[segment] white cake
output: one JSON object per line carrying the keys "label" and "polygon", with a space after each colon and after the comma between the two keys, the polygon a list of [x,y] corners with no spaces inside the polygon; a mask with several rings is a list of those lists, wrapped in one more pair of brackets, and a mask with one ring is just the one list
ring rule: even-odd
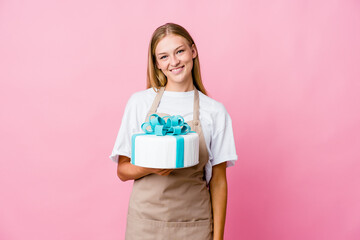
{"label": "white cake", "polygon": [[167,169],[190,167],[199,164],[199,135],[195,132],[191,132],[181,135],[172,135],[158,136],[151,134],[143,134],[145,133],[134,134],[132,141],[132,154],[131,163],[135,165],[143,167]]}

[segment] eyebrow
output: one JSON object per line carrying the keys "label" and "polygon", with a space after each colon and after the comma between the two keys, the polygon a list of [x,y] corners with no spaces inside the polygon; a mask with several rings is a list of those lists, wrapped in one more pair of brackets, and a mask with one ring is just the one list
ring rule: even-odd
{"label": "eyebrow", "polygon": [[[176,48],[175,47],[175,51],[179,48],[184,46],[185,45],[181,45]],[[164,52],[162,53],[158,53],[158,55],[165,54],[167,53]]]}

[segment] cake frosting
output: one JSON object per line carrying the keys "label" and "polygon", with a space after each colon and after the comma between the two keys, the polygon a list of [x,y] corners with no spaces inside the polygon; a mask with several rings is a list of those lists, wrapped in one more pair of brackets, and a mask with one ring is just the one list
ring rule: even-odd
{"label": "cake frosting", "polygon": [[[179,142],[178,136],[169,135],[161,136],[151,135],[147,134],[141,135],[137,135],[134,141],[134,152],[132,160],[132,164],[139,166],[153,168],[160,168],[164,169],[181,168],[190,167],[195,165],[199,163],[199,135],[195,132],[191,132],[184,135],[180,136],[183,140],[183,149],[178,146]],[[183,155],[183,158],[179,157],[179,155]]]}

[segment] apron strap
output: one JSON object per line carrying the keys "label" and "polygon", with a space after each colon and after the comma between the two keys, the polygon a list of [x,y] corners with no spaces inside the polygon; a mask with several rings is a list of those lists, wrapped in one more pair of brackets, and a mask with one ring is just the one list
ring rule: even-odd
{"label": "apron strap", "polygon": [[165,87],[161,87],[158,92],[149,111],[145,119],[145,121],[148,121],[149,116],[152,114],[156,113],[156,111],[159,105],[161,99],[164,92]]}
{"label": "apron strap", "polygon": [[198,91],[194,85],[194,98],[193,115],[193,119],[196,123],[199,119],[199,95]]}

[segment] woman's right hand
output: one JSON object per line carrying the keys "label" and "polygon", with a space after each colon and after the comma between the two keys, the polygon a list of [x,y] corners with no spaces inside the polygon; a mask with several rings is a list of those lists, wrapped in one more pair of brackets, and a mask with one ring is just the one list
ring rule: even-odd
{"label": "woman's right hand", "polygon": [[119,157],[117,170],[117,174],[120,179],[120,180],[124,181],[131,180],[135,180],[142,177],[153,173],[159,175],[163,176],[167,176],[175,169],[165,169],[149,168],[137,166],[130,163],[130,158],[120,155]]}
{"label": "woman's right hand", "polygon": [[152,173],[163,176],[167,176],[175,169],[161,169],[151,168],[147,168],[145,169],[149,169],[150,173]]}

